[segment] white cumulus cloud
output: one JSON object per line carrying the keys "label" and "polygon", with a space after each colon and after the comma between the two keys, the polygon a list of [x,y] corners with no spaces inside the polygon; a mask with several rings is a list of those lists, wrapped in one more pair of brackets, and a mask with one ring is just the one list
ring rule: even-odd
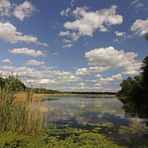
{"label": "white cumulus cloud", "polygon": [[1,63],[8,64],[12,64],[12,61],[9,59],[5,59],[1,61],[3,62]]}
{"label": "white cumulus cloud", "polygon": [[73,47],[73,44],[69,43],[68,44],[64,44],[63,47],[64,48],[69,48]]}
{"label": "white cumulus cloud", "polygon": [[16,6],[14,12],[13,13],[15,17],[22,21],[23,20],[26,18],[30,17],[35,10],[36,10],[34,6],[29,2],[27,1],[25,1],[19,5]]}
{"label": "white cumulus cloud", "polygon": [[45,55],[42,51],[38,50],[31,49],[27,48],[15,48],[11,50],[8,51],[11,53],[16,54],[20,54],[27,55],[35,57],[44,56]]}
{"label": "white cumulus cloud", "polygon": [[61,16],[68,16],[71,10],[71,8],[67,8],[66,10],[62,10],[60,13]]}
{"label": "white cumulus cloud", "polygon": [[104,77],[100,76],[99,75],[98,80],[95,84],[95,86],[103,87],[113,81],[123,80],[122,74],[118,73],[119,74],[111,75],[113,76],[102,78]]}
{"label": "white cumulus cloud", "polygon": [[106,48],[100,48],[91,50],[85,53],[85,57],[88,59],[89,63],[89,64],[97,66],[109,67],[113,69],[113,68],[117,68],[121,67],[125,69],[129,73],[133,73],[133,69],[135,71],[139,71],[139,66],[134,66],[136,65],[140,65],[140,62],[135,59],[137,56],[137,54],[133,52],[126,52],[122,50],[118,50],[113,47],[108,47]]}
{"label": "white cumulus cloud", "polygon": [[26,62],[27,67],[28,66],[35,66],[44,65],[46,63],[43,61],[38,61],[33,59]]}
{"label": "white cumulus cloud", "polygon": [[126,37],[126,32],[123,32],[115,31],[115,35],[119,37]]}
{"label": "white cumulus cloud", "polygon": [[148,33],[148,19],[142,20],[144,19],[137,19],[133,24],[131,27],[131,31],[132,31],[141,36],[142,36]]}
{"label": "white cumulus cloud", "polygon": [[0,0],[0,16],[14,16],[21,21],[22,21],[26,18],[30,18],[28,17],[32,16],[33,12],[37,10],[36,9],[34,5],[30,2],[26,0],[19,4],[13,3],[12,1],[8,0]]}
{"label": "white cumulus cloud", "polygon": [[0,0],[0,16],[9,16],[10,14],[11,4],[9,0]]}
{"label": "white cumulus cloud", "polygon": [[67,36],[71,36],[71,33],[75,32],[74,33],[78,36],[77,39],[81,36],[93,36],[93,33],[98,29],[102,32],[107,32],[108,30],[108,26],[115,25],[117,25],[122,24],[123,20],[123,16],[118,14],[117,13],[117,6],[114,5],[110,7],[112,8],[98,10],[96,11],[89,11],[88,8],[84,7],[79,7],[75,9],[72,13],[74,16],[76,20],[72,22],[65,22],[64,24],[64,28],[68,30],[73,31],[69,33],[66,30]]}
{"label": "white cumulus cloud", "polygon": [[14,43],[12,44],[19,42],[31,43],[35,43],[40,45],[47,46],[47,45],[48,44],[44,43],[39,42],[37,37],[30,35],[25,35],[22,33],[16,30],[18,29],[12,24],[8,22],[0,22],[0,40],[11,43]]}
{"label": "white cumulus cloud", "polygon": [[97,67],[93,66],[95,67],[81,68],[77,69],[75,73],[76,75],[80,76],[93,74],[103,72],[109,69],[107,68],[109,67],[106,67],[98,66],[99,67],[95,66]]}

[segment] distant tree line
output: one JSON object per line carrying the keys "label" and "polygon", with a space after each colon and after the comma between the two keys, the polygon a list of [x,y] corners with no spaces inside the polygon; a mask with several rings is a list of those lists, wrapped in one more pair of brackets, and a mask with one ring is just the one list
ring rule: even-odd
{"label": "distant tree line", "polygon": [[59,91],[49,89],[41,88],[33,88],[25,86],[25,85],[22,81],[21,82],[17,76],[13,76],[13,75],[6,78],[3,78],[0,74],[0,90],[4,90],[3,89],[10,91],[16,92],[23,91],[28,91],[26,92],[30,91],[34,93],[43,94],[50,94],[59,93]]}
{"label": "distant tree line", "polygon": [[42,88],[27,88],[30,89],[35,93],[38,94],[56,94],[61,92],[59,91],[50,89]]}
{"label": "distant tree line", "polygon": [[85,94],[88,95],[86,94],[90,95],[88,94],[99,95],[116,95],[116,92],[65,92],[63,93],[72,94],[83,94],[81,95]]}

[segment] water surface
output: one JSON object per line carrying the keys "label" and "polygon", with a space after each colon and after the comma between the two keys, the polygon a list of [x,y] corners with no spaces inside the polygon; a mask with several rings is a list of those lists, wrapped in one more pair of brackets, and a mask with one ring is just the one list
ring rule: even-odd
{"label": "water surface", "polygon": [[110,137],[115,139],[117,143],[130,146],[134,143],[136,138],[137,145],[144,144],[142,143],[147,143],[148,137],[148,128],[146,124],[147,119],[141,119],[137,117],[133,117],[129,114],[124,111],[122,102],[115,97],[108,97],[104,98],[99,96],[88,96],[84,95],[86,96],[49,96],[45,98],[45,101],[43,101],[38,104],[34,104],[34,107],[38,108],[41,112],[44,112],[45,118],[48,123],[54,125],[58,126],[56,127],[68,126],[76,128],[85,129],[103,134],[106,136]]}

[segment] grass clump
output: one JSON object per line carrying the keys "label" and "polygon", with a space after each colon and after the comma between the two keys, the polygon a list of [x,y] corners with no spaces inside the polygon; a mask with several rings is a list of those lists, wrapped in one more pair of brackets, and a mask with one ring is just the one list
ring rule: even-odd
{"label": "grass clump", "polygon": [[0,93],[0,131],[9,131],[18,132],[26,134],[30,134],[37,133],[41,132],[43,128],[43,122],[42,118],[40,114],[36,112],[31,110],[27,102],[22,104],[22,103],[15,102],[14,94],[15,93],[8,90],[1,90]]}

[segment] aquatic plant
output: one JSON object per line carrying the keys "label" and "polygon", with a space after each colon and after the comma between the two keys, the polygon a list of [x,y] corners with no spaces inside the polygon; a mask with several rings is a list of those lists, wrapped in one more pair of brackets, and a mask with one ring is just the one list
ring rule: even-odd
{"label": "aquatic plant", "polygon": [[[60,139],[60,135],[52,136],[48,135],[48,134],[32,136],[22,135],[10,132],[1,133],[0,136],[0,144],[1,146],[9,148],[10,147],[25,147],[23,148],[30,147],[37,147],[60,148],[68,148],[66,147],[74,148],[78,147],[85,148],[91,148],[95,147],[100,148],[109,148],[107,147],[114,148],[118,148],[123,147],[116,144],[110,139],[100,134],[89,132],[72,128],[68,128],[70,129],[67,129],[71,134],[64,139]],[[59,130],[59,134],[61,129],[57,129]]]}

